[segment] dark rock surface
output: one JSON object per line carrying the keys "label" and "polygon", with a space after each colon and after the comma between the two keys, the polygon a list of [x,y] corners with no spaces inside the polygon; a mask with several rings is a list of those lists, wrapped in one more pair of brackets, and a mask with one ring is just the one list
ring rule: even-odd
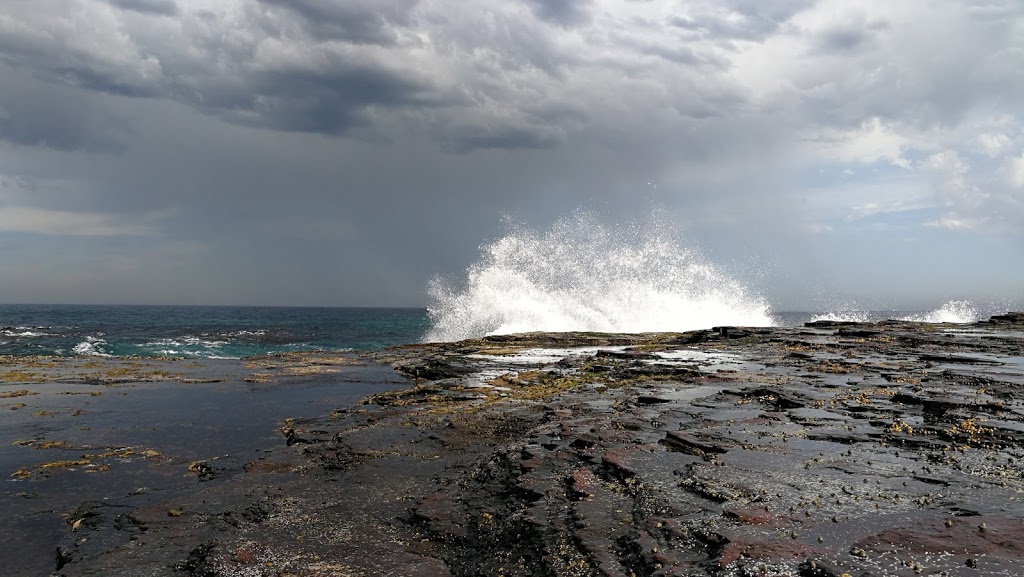
{"label": "dark rock surface", "polygon": [[691,333],[638,335],[542,334],[496,337],[458,343],[408,346],[376,354],[366,362],[388,363],[413,380],[408,388],[379,394],[320,418],[292,420],[283,427],[281,446],[187,494],[140,510],[108,499],[69,510],[67,536],[53,556],[57,575],[276,576],[380,575],[665,576],[1019,575],[1024,572],[1024,315],[1013,313],[971,326],[896,322],[858,325],[827,323],[792,329],[719,328]]}

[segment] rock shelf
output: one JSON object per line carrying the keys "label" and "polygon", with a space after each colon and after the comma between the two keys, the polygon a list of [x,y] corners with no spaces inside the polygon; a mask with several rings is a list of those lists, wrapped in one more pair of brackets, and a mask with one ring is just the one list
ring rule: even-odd
{"label": "rock shelf", "polygon": [[83,504],[67,514],[66,535],[53,555],[56,575],[279,576],[378,575],[439,576],[718,576],[1019,575],[1024,565],[1024,313],[1012,313],[970,326],[893,322],[866,324],[817,322],[800,328],[719,328],[682,334],[526,334],[441,344],[409,345],[355,358],[302,356],[302,370],[288,368],[291,359],[249,363],[262,371],[330,379],[336,365],[389,365],[408,378],[407,386],[374,394],[322,417],[290,419],[281,425],[281,446],[230,470],[192,463],[190,469],[214,477],[191,491],[140,509],[116,498]]}

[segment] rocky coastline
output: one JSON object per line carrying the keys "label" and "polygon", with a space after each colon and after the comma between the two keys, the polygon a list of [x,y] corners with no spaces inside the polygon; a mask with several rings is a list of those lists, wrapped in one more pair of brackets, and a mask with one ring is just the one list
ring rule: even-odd
{"label": "rocky coastline", "polygon": [[[188,489],[141,501],[120,493],[64,511],[66,528],[55,549],[26,552],[52,559],[51,575],[267,576],[720,576],[1019,575],[1024,565],[1024,313],[1012,313],[971,325],[816,322],[797,328],[722,327],[690,333],[622,335],[583,333],[513,335],[453,343],[410,345],[364,355],[315,353],[252,360],[234,379],[332,378],[340,367],[395,371],[402,382],[321,416],[288,419],[280,423],[280,445],[232,465],[195,461],[179,472],[194,479]],[[206,372],[193,377],[185,362],[167,361],[183,379],[214,379]],[[8,378],[1,393],[32,389]],[[31,488],[31,468],[10,479]],[[28,370],[11,360],[0,371]]]}

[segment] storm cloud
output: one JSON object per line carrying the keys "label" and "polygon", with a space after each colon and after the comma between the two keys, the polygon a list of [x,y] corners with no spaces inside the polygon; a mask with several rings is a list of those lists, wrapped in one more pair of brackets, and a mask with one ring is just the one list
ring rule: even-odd
{"label": "storm cloud", "polygon": [[480,243],[499,234],[502,214],[541,226],[582,206],[625,221],[659,208],[671,213],[695,244],[756,282],[780,307],[808,307],[826,289],[880,302],[924,307],[947,297],[1024,299],[1024,132],[1020,94],[1024,94],[1024,6],[1013,0],[905,0],[860,7],[836,0],[532,0],[461,3],[444,0],[223,0],[11,0],[0,9],[0,180],[0,301],[141,302],[384,305],[422,305],[427,278],[435,274],[457,275],[471,262]]}

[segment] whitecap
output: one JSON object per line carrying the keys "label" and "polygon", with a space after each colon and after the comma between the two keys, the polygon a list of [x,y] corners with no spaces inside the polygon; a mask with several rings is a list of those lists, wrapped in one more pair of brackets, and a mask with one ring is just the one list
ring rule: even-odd
{"label": "whitecap", "polygon": [[[0,331],[0,334],[9,337],[13,337],[30,338],[50,335],[51,334],[39,331],[28,330],[24,327],[16,327],[15,330],[7,329]],[[22,332],[18,332],[19,329]]]}
{"label": "whitecap", "polygon": [[[177,338],[165,338],[153,340],[142,346],[147,347],[179,347],[183,348],[192,347],[200,347],[206,349],[213,349],[230,344],[229,341],[219,340],[207,340],[200,337],[187,335]],[[187,354],[186,350],[176,352]],[[164,351],[156,351],[162,353]]]}
{"label": "whitecap", "polygon": [[96,356],[109,357],[114,356],[102,351],[100,347],[107,344],[105,340],[101,338],[90,336],[85,336],[86,340],[75,345],[72,350],[75,354],[86,356]]}
{"label": "whitecap", "polygon": [[226,336],[233,337],[256,336],[266,336],[266,330],[262,329],[258,330],[240,330],[232,332],[227,333]]}

